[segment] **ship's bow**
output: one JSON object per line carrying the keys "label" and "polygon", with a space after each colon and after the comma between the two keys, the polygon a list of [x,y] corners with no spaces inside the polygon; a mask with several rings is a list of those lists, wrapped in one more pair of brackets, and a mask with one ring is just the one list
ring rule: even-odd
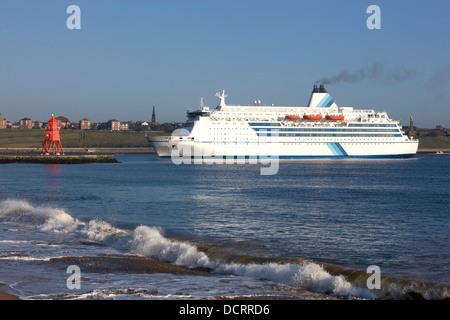
{"label": "ship's bow", "polygon": [[146,138],[152,148],[154,148],[159,157],[164,158],[168,158],[171,156],[170,141],[171,136],[146,136]]}

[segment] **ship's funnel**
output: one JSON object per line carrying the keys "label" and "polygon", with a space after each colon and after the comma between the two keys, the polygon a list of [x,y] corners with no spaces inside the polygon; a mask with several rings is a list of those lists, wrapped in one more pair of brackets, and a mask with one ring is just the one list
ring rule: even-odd
{"label": "ship's funnel", "polygon": [[333,100],[331,96],[326,90],[323,84],[319,85],[314,85],[312,93],[309,102],[308,107],[312,108],[323,107],[337,107],[336,103]]}

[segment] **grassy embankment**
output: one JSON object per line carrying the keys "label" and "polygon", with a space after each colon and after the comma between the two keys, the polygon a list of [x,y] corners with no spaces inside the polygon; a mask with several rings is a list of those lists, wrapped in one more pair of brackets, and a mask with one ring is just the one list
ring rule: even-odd
{"label": "grassy embankment", "polygon": [[[60,130],[60,137],[63,148],[125,148],[150,147],[145,137],[146,132],[130,132],[105,131],[97,130]],[[29,130],[17,129],[5,129],[0,131],[0,148],[41,148],[43,140],[45,136],[45,130],[41,130],[33,129]],[[148,135],[168,135],[167,133],[159,132],[147,132]]]}
{"label": "grassy embankment", "polygon": [[422,151],[430,149],[431,150],[450,150],[450,137],[433,137],[430,136],[426,137],[422,137],[418,138],[419,140],[419,150],[423,150]]}
{"label": "grassy embankment", "polygon": [[[150,147],[145,137],[145,134],[152,135],[171,135],[167,133],[154,131],[146,132],[124,132],[93,130],[61,130],[60,135],[63,148],[129,148]],[[41,148],[42,142],[45,136],[45,131],[33,129],[29,130],[17,129],[5,129],[0,131],[0,148]],[[450,137],[429,137],[419,137],[419,151],[450,150]]]}

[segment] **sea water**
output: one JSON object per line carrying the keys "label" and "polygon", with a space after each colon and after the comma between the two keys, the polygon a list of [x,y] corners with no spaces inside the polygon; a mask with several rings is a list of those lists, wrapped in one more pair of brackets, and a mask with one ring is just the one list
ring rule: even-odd
{"label": "sea water", "polygon": [[[281,161],[275,175],[261,175],[259,164],[175,164],[151,154],[136,155],[116,155],[120,163],[69,165],[17,164],[0,164],[0,280],[23,299],[215,299],[219,297],[276,297],[368,299],[448,298],[450,281],[450,155],[420,154],[410,159],[366,160],[337,159],[321,160]],[[380,288],[370,288],[365,280],[370,274],[370,265],[379,269]],[[166,267],[155,272],[143,266],[140,257],[163,263]],[[78,288],[70,285],[73,276],[68,268],[74,265],[79,268]]]}

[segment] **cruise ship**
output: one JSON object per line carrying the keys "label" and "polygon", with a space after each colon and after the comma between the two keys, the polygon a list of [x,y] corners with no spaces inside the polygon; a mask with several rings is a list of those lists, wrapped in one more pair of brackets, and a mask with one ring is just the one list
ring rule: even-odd
{"label": "cruise ship", "polygon": [[227,105],[225,100],[227,96],[224,90],[217,92],[216,95],[221,101],[215,109],[204,106],[202,97],[199,108],[188,110],[183,128],[175,130],[171,136],[148,136],[147,140],[161,158],[183,159],[261,159],[265,157],[276,157],[280,159],[325,158],[394,158],[413,157],[417,152],[418,140],[408,137],[403,131],[400,123],[389,118],[386,112],[381,111],[357,109],[352,107],[340,107],[335,103],[323,84],[314,85],[308,106],[269,106],[261,105],[261,101],[255,101],[253,105]]}

